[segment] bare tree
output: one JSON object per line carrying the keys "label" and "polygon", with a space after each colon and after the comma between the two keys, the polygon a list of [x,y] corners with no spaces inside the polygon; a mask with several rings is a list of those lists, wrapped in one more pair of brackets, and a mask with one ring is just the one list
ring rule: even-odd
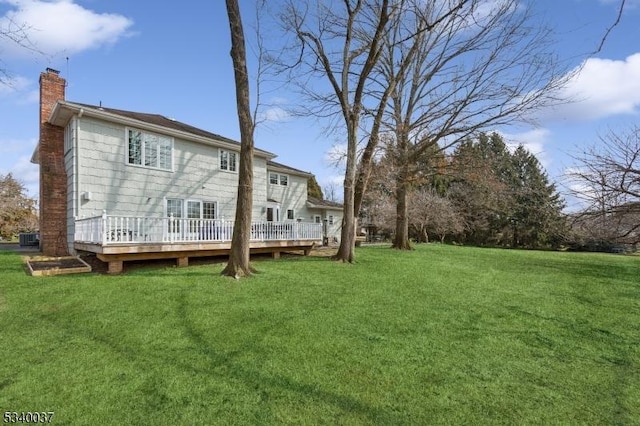
{"label": "bare tree", "polygon": [[584,221],[588,216],[590,224],[601,224],[596,228],[608,231],[609,238],[620,240],[628,240],[634,243],[640,241],[640,127],[634,126],[623,132],[610,131],[605,135],[600,137],[599,143],[574,156],[577,165],[569,170],[567,176],[572,195],[583,201],[586,205],[582,212],[576,217]]}
{"label": "bare tree", "polygon": [[241,150],[240,155],[238,193],[230,256],[227,264],[221,274],[237,278],[250,275],[253,271],[250,262],[250,242],[253,199],[253,162],[254,142],[253,138],[255,126],[250,107],[249,78],[247,70],[245,41],[243,27],[239,8],[237,0],[226,0],[226,5],[230,28],[231,40],[231,55],[233,64],[236,89],[236,99],[241,138]]}
{"label": "bare tree", "polygon": [[461,233],[464,229],[464,223],[462,217],[457,211],[453,203],[446,197],[439,195],[432,189],[424,187],[416,191],[411,198],[408,210],[411,227],[415,230],[418,241],[429,242],[429,232],[435,234],[442,243],[448,235],[453,235]]}
{"label": "bare tree", "polygon": [[33,231],[37,229],[38,223],[38,219],[35,207],[36,203],[35,200],[27,196],[25,185],[15,179],[11,173],[4,176],[0,174],[0,239],[10,239],[16,236],[20,232]]}
{"label": "bare tree", "polygon": [[[282,19],[287,31],[295,35],[297,52],[295,68],[299,73],[298,81],[304,80],[300,86],[303,92],[316,108],[313,113],[320,116],[330,116],[338,111],[346,133],[347,151],[344,185],[344,207],[340,246],[334,259],[346,262],[354,262],[355,233],[354,192],[357,164],[358,131],[366,95],[367,81],[381,54],[381,41],[395,12],[394,2],[387,0],[366,1],[362,0],[345,0],[341,2],[292,0],[282,15]],[[325,78],[330,87],[329,94],[315,88],[309,81],[313,77]]]}
{"label": "bare tree", "polygon": [[[407,196],[411,190],[415,175],[415,165],[430,150],[436,147],[441,150],[449,149],[460,141],[480,131],[526,119],[534,110],[560,101],[557,97],[558,91],[572,76],[559,66],[559,62],[553,53],[549,30],[533,22],[533,15],[527,7],[516,0],[505,0],[487,3],[482,0],[470,0],[459,4],[450,2],[415,2],[412,19],[404,19],[405,33],[418,35],[405,38],[406,42],[394,45],[394,50],[417,48],[418,52],[413,59],[409,72],[399,74],[397,65],[391,62],[383,69],[382,78],[395,84],[388,107],[387,127],[394,135],[393,156],[399,167],[396,177],[397,219],[394,247],[400,249],[411,249],[408,234]],[[436,22],[426,31],[415,31],[425,22]],[[452,6],[456,6],[455,13],[451,15]]]}
{"label": "bare tree", "polygon": [[[15,44],[25,49],[41,54],[34,45],[28,38],[28,32],[30,28],[27,24],[21,24],[17,23],[11,19],[5,18],[4,22],[0,22],[0,39],[8,40],[10,43]],[[11,76],[2,59],[0,59],[0,84],[11,85]]]}
{"label": "bare tree", "polygon": [[324,198],[329,201],[335,202],[339,202],[339,187],[337,183],[332,181],[331,181],[325,185],[323,190],[324,194]]}

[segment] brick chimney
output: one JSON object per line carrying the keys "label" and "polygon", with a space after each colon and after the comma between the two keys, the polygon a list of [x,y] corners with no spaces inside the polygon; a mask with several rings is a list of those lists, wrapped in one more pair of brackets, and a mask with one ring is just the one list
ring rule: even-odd
{"label": "brick chimney", "polygon": [[59,127],[49,124],[48,120],[57,101],[65,99],[66,80],[59,76],[59,71],[48,68],[40,76],[40,129],[39,152],[40,176],[40,248],[43,254],[50,256],[63,256],[69,254],[67,242],[67,180],[64,162],[64,128]]}

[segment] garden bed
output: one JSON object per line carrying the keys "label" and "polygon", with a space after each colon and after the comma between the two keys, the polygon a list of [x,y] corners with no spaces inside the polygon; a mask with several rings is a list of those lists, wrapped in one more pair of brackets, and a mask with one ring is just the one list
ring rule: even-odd
{"label": "garden bed", "polygon": [[29,273],[33,276],[46,276],[68,274],[92,272],[91,266],[78,257],[70,256],[64,257],[34,257],[27,260],[27,266]]}

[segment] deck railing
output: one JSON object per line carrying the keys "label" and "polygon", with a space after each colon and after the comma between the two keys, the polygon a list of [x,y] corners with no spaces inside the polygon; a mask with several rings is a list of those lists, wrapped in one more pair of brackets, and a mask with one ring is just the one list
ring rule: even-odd
{"label": "deck railing", "polygon": [[[118,216],[104,214],[95,217],[76,219],[75,224],[75,242],[92,243],[104,245],[126,243],[177,243],[200,242],[230,242],[232,238],[234,222],[226,220],[212,219],[191,219],[168,217],[152,217]],[[289,222],[252,222],[251,233],[251,241],[304,240],[322,240],[322,225],[317,223]]]}

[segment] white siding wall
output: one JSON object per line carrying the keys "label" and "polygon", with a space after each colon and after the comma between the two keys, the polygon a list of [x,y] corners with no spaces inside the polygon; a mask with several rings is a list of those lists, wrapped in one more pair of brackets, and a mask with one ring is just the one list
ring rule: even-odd
{"label": "white siding wall", "polygon": [[330,243],[334,238],[339,241],[341,237],[342,221],[343,214],[342,210],[332,209],[327,209],[305,208],[305,221],[313,221],[316,215],[320,216],[322,221],[329,218],[331,214],[334,218],[333,226],[327,222],[327,235],[330,239]]}
{"label": "white siding wall", "polygon": [[339,241],[341,237],[342,221],[343,216],[343,212],[339,210],[326,210],[325,213],[327,219],[329,215],[333,215],[334,219],[333,225],[328,225],[327,233],[330,238],[332,237]]}
{"label": "white siding wall", "polygon": [[[331,240],[336,239],[340,239],[342,217],[343,215],[341,210],[325,209],[311,209],[307,207],[307,177],[289,174],[275,170],[267,170],[267,198],[274,200],[280,203],[281,209],[281,219],[285,221],[287,209],[294,209],[295,218],[300,219],[304,222],[314,222],[315,216],[320,215],[322,220],[328,219],[329,215],[334,215],[334,225],[327,225],[327,234]],[[269,180],[269,172],[288,175],[288,185],[286,186],[271,184]],[[262,216],[266,219],[266,215]]]}
{"label": "white siding wall", "polygon": [[[273,172],[285,175],[289,178],[287,186],[272,184],[269,181],[269,173],[272,170],[267,170],[265,177],[266,182],[267,198],[276,201],[280,204],[280,218],[283,222],[286,220],[287,209],[294,209],[294,219],[302,218],[304,222],[311,222],[306,211],[307,189],[307,178],[283,172]],[[263,214],[263,220],[266,220],[266,214]]]}
{"label": "white siding wall", "polygon": [[[76,197],[79,201],[78,218],[100,215],[104,209],[109,214],[150,216],[162,216],[164,212],[166,198],[192,199],[218,202],[218,216],[230,219],[234,217],[237,192],[238,173],[219,170],[218,148],[174,138],[173,149],[173,171],[151,169],[127,164],[126,127],[119,125],[84,117],[78,120],[78,150],[77,163],[79,174],[71,180],[78,183]],[[254,158],[254,216],[259,215],[266,200],[266,159]],[[91,192],[91,200],[82,200],[82,193]]]}

